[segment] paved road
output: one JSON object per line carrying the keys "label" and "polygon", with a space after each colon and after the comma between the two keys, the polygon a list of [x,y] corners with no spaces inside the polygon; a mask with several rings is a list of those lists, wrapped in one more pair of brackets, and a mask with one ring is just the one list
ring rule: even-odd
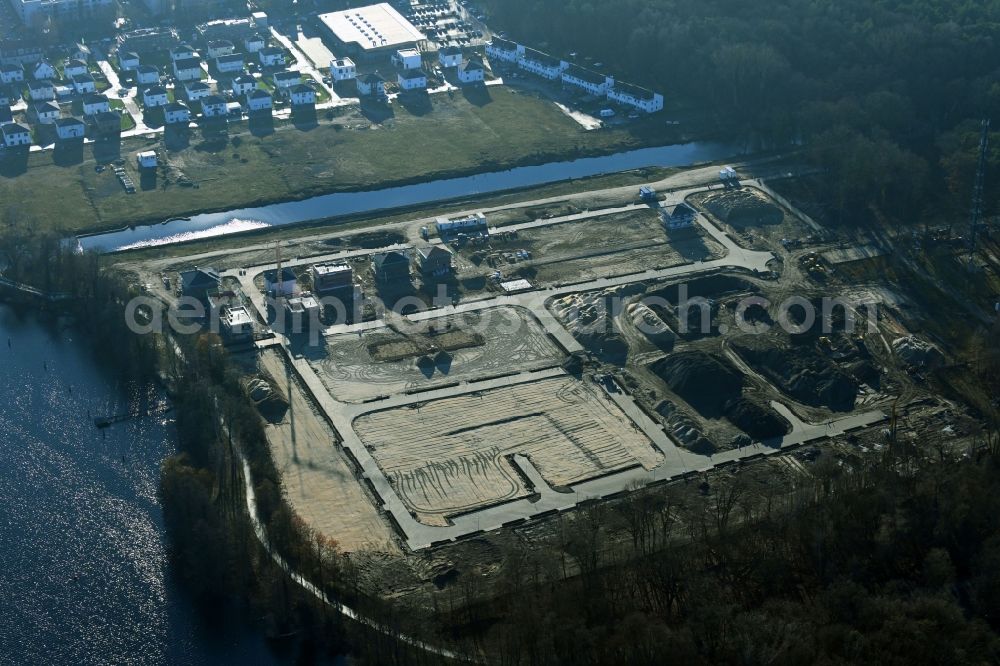
{"label": "paved road", "polygon": [[[663,482],[761,455],[770,455],[807,442],[819,440],[879,422],[886,417],[881,411],[858,414],[817,424],[806,424],[794,418],[793,432],[783,438],[709,456],[697,455],[682,448],[623,391],[604,392],[608,400],[612,400],[665,457],[652,471],[634,467],[572,486],[568,492],[558,492],[549,486],[527,458],[517,455],[514,462],[534,485],[536,495],[454,517],[448,526],[427,526],[416,520],[355,432],[352,423],[362,414],[433,400],[527,383],[565,374],[562,368],[550,368],[482,381],[473,381],[413,394],[401,394],[362,404],[343,404],[334,399],[306,358],[295,356],[286,339],[279,334],[277,341],[321,410],[342,438],[341,444],[358,465],[380,500],[381,508],[389,513],[411,549],[416,550],[549,513],[568,510],[587,500],[612,496],[633,487]],[[735,241],[700,215],[697,223],[727,250],[724,258],[611,278],[603,278],[519,294],[460,302],[454,306],[425,311],[406,317],[412,322],[503,306],[528,308],[568,352],[583,349],[569,331],[544,307],[550,299],[566,294],[614,287],[640,282],[695,275],[725,268],[764,272],[773,254],[743,249]],[[227,273],[238,278],[259,312],[263,313],[263,297],[253,286],[253,276],[273,265]],[[325,260],[342,259],[372,253],[366,250],[337,253],[289,262],[285,265],[300,265]],[[610,214],[604,210],[527,223],[535,227]],[[323,333],[331,335],[383,327],[383,320],[351,326],[334,326]],[[678,200],[701,188],[693,188],[674,193]]]}
{"label": "paved road", "polygon": [[317,105],[317,110],[323,110],[356,102],[356,99],[339,97],[335,91],[323,81],[323,75],[294,41],[284,34],[278,31],[275,27],[271,27],[270,32],[274,38],[293,54],[296,62],[288,67],[293,71],[297,71],[314,80],[316,86],[326,91],[330,96],[330,101]]}
{"label": "paved road", "polygon": [[[342,446],[356,462],[378,496],[381,507],[392,517],[410,548],[415,550],[551,512],[568,510],[587,500],[619,494],[631,487],[663,482],[749,458],[773,454],[805,443],[835,436],[885,420],[880,410],[814,424],[803,423],[792,415],[793,432],[780,439],[708,456],[694,454],[681,447],[624,392],[605,393],[664,455],[662,463],[650,471],[635,467],[575,485],[566,493],[551,489],[527,458],[515,456],[515,464],[533,483],[537,494],[530,499],[513,501],[454,517],[450,526],[425,526],[415,519],[353,429],[353,421],[362,414],[410,404],[520,384],[564,374],[562,368],[550,368],[482,381],[474,381],[413,394],[401,394],[362,404],[347,404],[336,401],[305,358],[295,357],[288,340],[281,334],[268,344],[281,347],[326,418],[343,439]],[[726,249],[724,258],[609,278],[603,278],[512,295],[463,301],[457,304],[407,316],[413,322],[502,306],[528,308],[568,352],[582,348],[573,336],[546,308],[548,300],[566,294],[621,286],[639,282],[691,276],[722,269],[765,272],[773,254],[745,249],[701,215],[697,223]],[[708,168],[680,174],[654,184],[659,189],[672,189],[668,202],[678,201],[716,181],[716,169]],[[254,276],[275,265],[269,264],[224,273],[238,278],[257,311],[265,314],[264,298],[253,284]],[[631,205],[530,222],[510,228],[529,228],[597,217],[637,207]],[[634,186],[525,202],[503,208],[530,207],[600,195],[634,193]],[[325,261],[337,261],[370,254],[379,250],[354,250],[284,262],[286,266],[298,266]],[[330,335],[382,327],[384,320],[349,326],[332,327],[323,333]],[[226,254],[225,250],[187,258],[190,264]],[[417,230],[423,221],[410,221],[386,226]],[[358,233],[354,231],[329,233],[330,238]],[[261,243],[251,249],[266,250],[271,244]],[[412,244],[400,244],[393,248],[406,248]]]}
{"label": "paved road", "polygon": [[[455,218],[468,216],[479,212],[487,213],[504,210],[514,210],[548,206],[559,203],[588,201],[595,197],[635,197],[638,190],[638,184],[540,198],[490,207],[481,207],[458,211],[448,214]],[[713,166],[688,169],[649,184],[660,191],[667,191],[676,196],[681,196],[686,189],[691,192],[718,186],[718,168]],[[251,242],[238,248],[207,251],[185,256],[185,260],[193,264],[208,265],[235,253],[269,250],[274,251],[274,240],[255,243]],[[772,163],[779,158],[766,159],[731,163],[742,172],[771,179],[784,177],[788,170]],[[434,224],[436,217],[424,217],[405,221],[379,225],[380,230],[399,230],[407,232],[412,243],[418,242],[420,227]],[[308,241],[314,242],[351,237],[358,233],[358,229],[344,230],[334,230],[309,236]],[[177,258],[167,258],[147,261],[134,267],[149,272],[167,270],[176,263]],[[314,256],[286,263],[296,265],[328,261],[338,253],[332,253],[328,255]],[[264,270],[260,265],[255,267]]]}
{"label": "paved road", "polygon": [[481,382],[472,382],[413,395],[399,396],[364,405],[344,405],[334,400],[308,362],[302,358],[291,358],[292,363],[323,412],[343,439],[341,444],[361,468],[363,478],[369,481],[381,501],[381,508],[391,515],[411,550],[418,550],[480,532],[493,530],[544,514],[569,510],[588,500],[615,496],[631,488],[678,479],[688,474],[707,471],[715,467],[762,455],[771,455],[807,442],[835,436],[882,421],[886,416],[880,411],[855,415],[810,426],[767,445],[757,444],[711,456],[700,456],[680,448],[635,403],[630,396],[620,392],[607,394],[665,455],[662,463],[652,470],[632,468],[572,486],[569,492],[557,492],[548,485],[526,458],[516,461],[535,486],[537,496],[504,503],[454,517],[449,526],[427,526],[416,520],[353,429],[353,421],[361,414],[409,404],[527,383],[565,374],[561,369],[554,368]]}
{"label": "paved road", "polygon": [[[722,269],[740,269],[755,273],[766,272],[768,263],[775,258],[772,253],[744,249],[700,214],[696,220],[703,230],[724,246],[726,256],[715,260],[685,264],[658,270],[654,269],[626,275],[564,284],[544,290],[486,298],[476,297],[452,305],[407,315],[409,321],[418,322],[455,314],[481,311],[504,306],[522,307],[531,311],[547,332],[555,338],[567,353],[582,351],[582,347],[575,338],[544,306],[551,299],[573,293],[607,289],[645,281],[654,281],[702,274]],[[223,275],[237,278],[262,317],[266,319],[266,298],[253,284],[254,277],[267,270],[276,270],[276,263],[269,263],[242,270],[228,270]],[[523,228],[555,225],[573,221],[596,218],[638,207],[631,205],[586,212],[516,225]],[[325,262],[342,261],[387,250],[387,249],[346,251],[287,261],[282,265],[291,268]],[[324,336],[355,333],[385,326],[382,321],[332,325],[323,331]],[[669,200],[680,200],[704,188],[692,188],[675,193]],[[389,248],[396,250],[410,248],[410,244],[397,244]]]}
{"label": "paved road", "polygon": [[123,133],[123,137],[139,135],[157,131],[156,129],[146,126],[143,121],[143,114],[135,99],[138,93],[138,88],[128,88],[128,92],[122,96],[119,92],[123,87],[117,73],[107,59],[103,59],[96,62],[111,86],[105,94],[109,99],[122,101],[126,109],[136,123],[135,128]]}

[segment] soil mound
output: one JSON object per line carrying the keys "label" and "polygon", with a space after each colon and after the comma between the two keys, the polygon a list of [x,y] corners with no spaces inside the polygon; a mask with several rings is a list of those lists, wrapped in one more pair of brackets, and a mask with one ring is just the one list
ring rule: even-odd
{"label": "soil mound", "polygon": [[747,292],[755,293],[759,292],[759,288],[752,283],[739,277],[728,275],[711,275],[679,283],[670,285],[647,294],[651,297],[657,297],[665,299],[672,305],[678,305],[682,290],[685,290],[687,299],[700,298],[718,298],[728,295]]}
{"label": "soil mound", "polygon": [[705,417],[714,418],[722,415],[727,402],[740,398],[744,380],[743,376],[727,362],[707,353],[696,351],[676,354],[655,362],[649,367],[653,372],[667,383],[670,388]]}
{"label": "soil mound", "polygon": [[780,224],[785,216],[781,209],[756,190],[750,189],[740,189],[738,190],[729,190],[707,196],[702,203],[715,217],[733,226],[748,226]]}
{"label": "soil mound", "polygon": [[655,408],[656,412],[663,417],[667,428],[672,435],[674,439],[691,451],[701,455],[710,455],[716,452],[716,446],[703,435],[694,421],[681,411],[677,409],[676,405],[670,401],[664,399]]}
{"label": "soil mound", "polygon": [[858,385],[855,380],[810,347],[796,346],[785,348],[772,347],[757,349],[744,344],[734,344],[733,349],[751,366],[766,377],[784,392],[799,402],[811,406],[826,407],[835,411],[850,411],[854,406]]}
{"label": "soil mound", "polygon": [[243,385],[244,393],[254,404],[262,416],[270,423],[279,423],[283,418],[289,406],[287,400],[282,396],[273,382],[266,378],[254,376],[244,380]]}
{"label": "soil mound", "polygon": [[894,340],[892,346],[897,355],[908,365],[916,367],[928,367],[933,368],[942,364],[944,359],[939,349],[930,343],[911,335]]}
{"label": "soil mound", "polygon": [[725,416],[738,428],[755,440],[761,441],[784,436],[789,432],[789,425],[773,410],[745,397],[740,397],[725,404]]}

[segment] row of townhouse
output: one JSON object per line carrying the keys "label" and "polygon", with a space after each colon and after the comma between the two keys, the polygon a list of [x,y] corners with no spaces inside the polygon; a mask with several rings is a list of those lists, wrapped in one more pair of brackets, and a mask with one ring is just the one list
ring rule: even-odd
{"label": "row of townhouse", "polygon": [[[172,72],[177,80],[184,81],[200,79],[203,73],[203,62],[200,53],[189,45],[182,44],[169,49]],[[237,51],[230,41],[222,45],[215,41],[208,51],[209,58],[219,74],[231,74],[243,71],[248,63],[245,54]],[[140,55],[133,51],[118,51],[118,63],[121,70],[133,73],[139,86],[159,81],[160,71],[151,65],[143,65]],[[261,43],[248,44],[248,52],[256,53],[256,59],[263,68],[283,67],[287,62],[287,55],[283,49],[276,47],[268,47]],[[249,45],[257,47],[255,51],[250,49]]]}
{"label": "row of townhouse", "polygon": [[[57,138],[62,141],[83,139],[86,133],[85,121],[76,117],[63,117],[61,108],[54,102],[38,102],[30,105],[27,110],[27,118],[38,127],[49,126],[54,128]],[[2,145],[7,148],[13,148],[30,145],[32,141],[31,129],[15,122],[8,106],[0,106],[0,127],[3,131],[2,138]]]}
{"label": "row of townhouse", "polygon": [[[422,67],[422,56],[417,49],[410,48],[397,51],[392,57],[392,62],[397,66],[397,84],[402,91],[410,91],[427,89],[428,78]],[[454,68],[458,79],[463,84],[481,83],[485,81],[485,67],[481,59],[475,56],[466,60],[461,50],[457,47],[446,47],[438,51],[438,61],[444,68]],[[334,61],[331,65],[331,71],[335,81],[344,80],[343,68],[339,66],[339,61]],[[352,62],[350,73],[355,74]],[[367,93],[359,87],[359,91],[363,94]]]}
{"label": "row of townhouse", "polygon": [[602,96],[611,101],[649,113],[663,110],[663,95],[635,85],[617,81],[612,77],[575,65],[509,40],[494,37],[486,47],[487,56],[492,60],[512,64],[523,70],[549,80],[559,80],[565,85],[574,86],[596,96]]}
{"label": "row of townhouse", "polygon": [[[0,65],[0,82],[7,84],[17,82],[24,82],[30,73],[30,80],[40,81],[57,79],[57,69],[47,60],[44,59],[26,66],[18,63],[9,63]],[[76,60],[67,61],[64,73],[67,77],[87,73],[88,69],[86,64]]]}
{"label": "row of townhouse", "polygon": [[[71,116],[63,117],[58,106],[50,102],[45,102],[29,107],[28,114],[37,124],[54,127],[57,138],[61,141],[81,140],[88,135],[96,139],[119,136],[121,131],[121,112],[114,110],[99,111],[91,114],[85,114],[83,119]],[[33,140],[30,128],[15,122],[10,118],[9,109],[7,115],[1,110],[6,107],[0,107],[0,144],[8,149],[31,145]]]}
{"label": "row of townhouse", "polygon": [[[54,82],[60,80],[59,73],[51,63],[43,60],[28,68],[31,75],[30,80],[26,75],[24,66],[17,64],[8,64],[0,65],[0,84],[6,85],[27,82],[32,83]],[[70,59],[65,62],[62,69],[62,80],[79,88],[86,82],[93,83],[88,64],[82,60]]]}
{"label": "row of townhouse", "polygon": [[[242,102],[226,101],[221,84],[215,93],[210,85],[201,80],[185,82],[182,89],[188,103],[199,102],[203,118],[225,118],[235,111],[253,114],[273,109],[274,101],[270,92],[261,89],[259,80],[246,72],[228,82],[231,99],[238,99]],[[278,71],[271,76],[276,90],[287,97],[293,109],[299,107],[314,106],[317,101],[317,93],[314,87],[304,82],[300,72]],[[141,95],[145,108],[163,108],[165,123],[169,125],[190,123],[192,116],[189,106],[180,100],[171,101],[166,87],[158,85],[145,89]]]}
{"label": "row of townhouse", "polygon": [[[358,76],[352,62],[348,65],[342,60],[335,60],[331,68],[333,78],[336,82],[354,79],[359,96],[380,98],[385,96],[385,80],[378,72],[368,73]],[[416,69],[402,69],[397,71],[396,82],[400,89],[404,91],[425,90],[428,84],[427,74],[421,69]],[[484,82],[485,78],[485,68],[481,60],[477,58],[471,58],[459,67],[459,78],[464,83]]]}
{"label": "row of townhouse", "polygon": [[[23,80],[25,69],[34,77],[36,73],[41,77],[51,77],[55,75],[55,69],[47,59],[45,49],[34,40],[18,40],[8,39],[0,43],[0,71],[19,71],[19,81]],[[92,51],[86,44],[78,43],[63,52],[64,68],[68,70],[67,75],[71,75],[85,72],[88,64],[92,59]],[[21,69],[11,69],[16,66]]]}
{"label": "row of townhouse", "polygon": [[[97,93],[98,84],[95,78],[89,74],[83,74],[70,77],[67,81],[57,83],[49,80],[28,81],[24,84],[28,92],[27,101],[36,102],[50,101],[74,96],[84,96]],[[10,85],[15,86],[16,82]]]}

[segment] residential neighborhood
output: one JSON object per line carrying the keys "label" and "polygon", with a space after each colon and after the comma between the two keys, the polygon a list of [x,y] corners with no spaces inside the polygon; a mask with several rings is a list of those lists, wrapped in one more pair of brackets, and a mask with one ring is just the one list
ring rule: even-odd
{"label": "residential neighborhood", "polygon": [[[638,112],[652,113],[663,108],[662,95],[505,38],[483,36],[477,47],[446,41],[429,26],[419,10],[402,15],[376,4],[353,12],[322,15],[317,19],[325,29],[328,59],[314,59],[275,32],[264,12],[251,12],[252,16],[215,19],[198,25],[190,39],[172,27],[136,28],[120,32],[108,48],[93,49],[78,42],[60,52],[23,46],[0,57],[0,106],[10,110],[11,121],[29,127],[52,125],[63,118],[82,122],[87,141],[198,124],[199,119],[259,118],[263,112],[280,115],[308,108],[333,108],[363,100],[390,102],[398,95],[433,94],[457,88],[504,84],[509,67],[542,80],[562,83],[563,88]],[[355,24],[364,26],[364,21],[400,22],[403,27],[377,47],[358,45]],[[79,123],[61,133],[66,136],[79,131]],[[113,115],[119,118],[120,130],[112,132]],[[25,145],[20,134],[7,145]],[[9,115],[0,108],[0,119]]]}

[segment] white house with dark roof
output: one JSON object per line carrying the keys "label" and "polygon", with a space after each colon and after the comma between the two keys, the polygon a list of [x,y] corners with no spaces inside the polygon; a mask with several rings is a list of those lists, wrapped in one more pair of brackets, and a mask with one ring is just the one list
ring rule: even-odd
{"label": "white house with dark roof", "polygon": [[50,81],[44,80],[42,81],[30,81],[27,83],[30,100],[36,102],[54,100],[56,96],[54,86]]}
{"label": "white house with dark roof", "polygon": [[202,114],[205,118],[212,118],[225,117],[227,114],[227,104],[225,99],[218,95],[210,95],[201,100]]}
{"label": "white house with dark roof", "polygon": [[110,102],[104,95],[93,93],[84,96],[82,100],[83,111],[85,115],[92,115],[98,113],[110,111]]}
{"label": "white house with dark roof", "polygon": [[697,211],[684,201],[677,204],[665,207],[661,210],[661,214],[664,224],[667,228],[672,230],[686,228],[692,226],[697,216]]}
{"label": "white house with dark roof", "polygon": [[243,42],[244,50],[248,53],[257,53],[267,46],[267,41],[261,34],[255,34],[245,38]]}
{"label": "white house with dark roof", "polygon": [[249,113],[258,113],[271,110],[273,106],[273,102],[271,94],[264,90],[256,89],[249,92],[246,97],[247,103],[247,109]]}
{"label": "white house with dark roof", "polygon": [[439,50],[438,53],[439,62],[441,66],[446,68],[455,67],[459,67],[464,61],[462,50],[456,46],[448,46]]}
{"label": "white house with dark roof", "polygon": [[175,76],[178,81],[188,81],[201,79],[203,72],[200,59],[195,57],[181,59],[173,61],[173,68]]}
{"label": "white house with dark roof", "polygon": [[357,78],[356,83],[359,94],[363,96],[370,96],[381,97],[385,95],[384,79],[376,72],[363,75]]}
{"label": "white house with dark roof", "polygon": [[83,120],[73,117],[61,118],[54,120],[58,138],[63,141],[83,139],[85,134],[85,126]]}
{"label": "white house with dark roof", "polygon": [[32,104],[28,107],[29,117],[33,122],[44,125],[50,125],[60,118],[61,114],[59,105],[51,101],[37,102]]}
{"label": "white house with dark roof", "polygon": [[245,74],[238,76],[231,81],[231,89],[234,96],[239,97],[245,96],[250,92],[257,89],[258,83],[254,77],[248,74]]}
{"label": "white house with dark roof", "polygon": [[190,81],[185,83],[184,88],[186,97],[190,101],[198,101],[205,98],[211,94],[211,87],[207,84],[200,80]]}
{"label": "white house with dark roof", "polygon": [[29,129],[21,125],[14,123],[11,123],[0,126],[0,134],[3,138],[4,145],[9,148],[20,146],[27,146],[31,144],[31,134]]}
{"label": "white house with dark roof", "polygon": [[140,65],[140,58],[136,52],[119,52],[118,56],[119,66],[122,71],[132,71],[137,69]]}
{"label": "white house with dark roof", "polygon": [[493,37],[492,41],[486,45],[486,56],[492,60],[501,61],[509,63],[515,63],[521,58],[525,51],[524,46],[511,41],[496,37]]}
{"label": "white house with dark roof", "polygon": [[432,245],[417,247],[417,263],[422,273],[435,276],[441,276],[449,274],[452,269],[452,252],[448,250],[446,246]]}
{"label": "white house with dark roof", "polygon": [[42,60],[32,66],[32,72],[34,80],[47,80],[54,79],[57,73],[54,67],[46,60]]}
{"label": "white house with dark roof", "polygon": [[165,106],[169,103],[169,97],[167,89],[165,87],[157,85],[143,90],[143,104],[145,108],[153,108]]}
{"label": "white house with dark roof", "polygon": [[233,73],[243,71],[245,63],[243,53],[233,53],[216,58],[215,62],[217,71],[221,73]]}
{"label": "white house with dark roof", "polygon": [[0,106],[9,106],[16,101],[13,94],[9,88],[0,86]]}
{"label": "white house with dark roof", "polygon": [[536,75],[549,80],[555,80],[560,78],[563,71],[568,68],[569,63],[563,61],[548,54],[529,48],[525,48],[521,57],[517,62],[519,68]]}
{"label": "white house with dark roof", "polygon": [[397,72],[397,82],[401,90],[407,91],[422,90],[427,88],[427,75],[420,69],[409,69]]}
{"label": "white house with dark roof", "polygon": [[208,42],[208,57],[212,59],[216,59],[220,57],[233,54],[236,52],[236,48],[233,42],[228,40],[214,40]]}
{"label": "white house with dark roof", "polygon": [[604,75],[594,71],[574,65],[570,65],[566,70],[562,72],[561,78],[564,85],[576,87],[594,95],[605,96],[610,88],[614,85],[615,81],[613,77]]}
{"label": "white house with dark roof", "polygon": [[265,47],[258,51],[258,58],[262,67],[283,67],[286,63],[286,55],[284,49],[277,47]]}
{"label": "white house with dark roof", "polygon": [[311,86],[304,84],[299,84],[290,89],[289,97],[292,106],[306,106],[315,105],[316,101],[316,92]]}
{"label": "white house with dark roof", "polygon": [[123,117],[121,111],[116,109],[109,111],[86,115],[84,120],[90,135],[98,137],[105,137],[120,136],[122,130],[121,126]]}
{"label": "white house with dark roof", "polygon": [[150,65],[140,65],[135,71],[136,84],[142,86],[151,85],[159,84],[161,74],[159,69],[157,67]]}
{"label": "white house with dark roof", "polygon": [[474,56],[458,66],[457,74],[459,81],[463,84],[472,84],[485,82],[485,67],[482,61],[479,57]]}
{"label": "white house with dark roof", "polygon": [[12,112],[10,108],[7,104],[0,103],[0,126],[13,123],[13,116]]}
{"label": "white house with dark roof", "polygon": [[334,82],[357,79],[357,71],[356,64],[349,58],[342,58],[331,61],[331,76]]}
{"label": "white house with dark roof", "polygon": [[398,282],[410,279],[410,269],[411,265],[409,255],[404,251],[390,251],[374,255],[372,259],[372,265],[377,281],[382,282]]}
{"label": "white house with dark roof", "polygon": [[89,74],[82,74],[72,78],[73,87],[76,93],[79,95],[96,92],[96,82],[93,76]]}
{"label": "white house with dark roof", "polygon": [[80,60],[68,60],[63,67],[63,73],[66,78],[70,78],[81,75],[87,74],[89,71],[87,64]]}
{"label": "white house with dark roof", "polygon": [[166,105],[164,108],[164,120],[166,125],[187,124],[191,121],[190,109],[182,102],[176,101]]}
{"label": "white house with dark roof", "polygon": [[300,72],[294,71],[283,70],[274,73],[272,76],[275,88],[279,90],[286,91],[299,84],[302,80],[302,76]]}
{"label": "white house with dark roof", "polygon": [[629,106],[648,113],[656,112],[663,109],[664,101],[662,95],[641,87],[617,81],[607,92],[607,98],[612,101]]}
{"label": "white house with dark roof", "polygon": [[23,66],[15,63],[0,65],[0,83],[7,84],[19,82],[23,82],[25,78]]}
{"label": "white house with dark roof", "polygon": [[169,53],[170,57],[173,62],[195,58],[199,57],[198,52],[191,46],[187,44],[181,44],[170,48]]}
{"label": "white house with dark roof", "polygon": [[183,295],[204,299],[209,292],[216,290],[220,287],[222,278],[214,268],[210,267],[199,268],[197,267],[192,270],[184,271],[179,273],[181,291]]}

